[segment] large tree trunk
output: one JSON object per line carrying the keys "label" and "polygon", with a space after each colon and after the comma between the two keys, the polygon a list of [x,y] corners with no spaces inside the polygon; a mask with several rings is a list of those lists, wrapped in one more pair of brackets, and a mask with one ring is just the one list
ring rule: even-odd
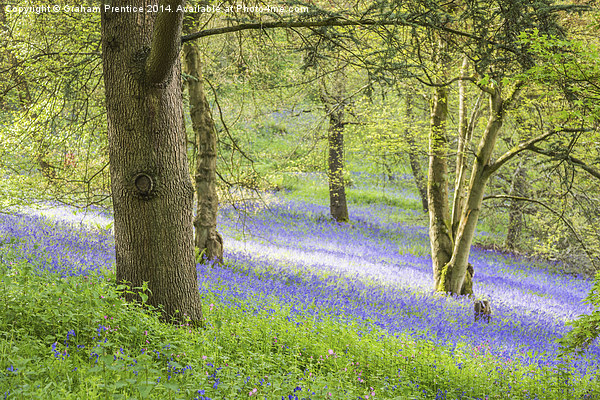
{"label": "large tree trunk", "polygon": [[427,191],[428,189],[428,207],[430,220],[429,227],[429,233],[433,267],[434,282],[436,289],[440,284],[440,274],[444,267],[451,260],[453,245],[448,200],[448,167],[447,163],[448,151],[448,142],[446,132],[447,106],[447,89],[443,87],[437,87],[432,102],[429,143],[429,166]]}
{"label": "large tree trunk", "polygon": [[329,89],[323,80],[321,88],[321,99],[324,105],[329,118],[328,139],[329,152],[328,157],[328,172],[330,203],[330,212],[332,217],[339,222],[347,222],[349,219],[345,189],[344,176],[344,134],[345,84],[345,78],[342,67],[335,74],[333,81]]}
{"label": "large tree trunk", "polygon": [[189,43],[184,46],[186,72],[190,77],[187,84],[189,93],[190,115],[195,136],[196,154],[196,169],[195,176],[197,199],[197,213],[194,220],[195,232],[195,246],[203,257],[202,260],[215,260],[222,263],[223,257],[223,240],[217,229],[218,197],[216,189],[216,174],[217,140],[215,127],[210,108],[204,92],[200,56],[200,52],[195,44]]}
{"label": "large tree trunk", "polygon": [[494,89],[490,95],[490,114],[487,125],[477,150],[469,185],[465,205],[462,211],[454,242],[451,260],[439,271],[439,282],[436,287],[436,291],[457,294],[461,294],[468,267],[468,260],[486,184],[491,174],[488,164],[489,164],[504,117],[504,109],[502,97],[499,89]]}
{"label": "large tree trunk", "polygon": [[[113,201],[116,256],[116,273],[118,282],[126,282],[134,288],[143,286],[146,281],[151,292],[147,303],[161,308],[164,318],[180,321],[187,317],[196,322],[202,319],[201,307],[194,256],[193,229],[193,185],[189,174],[183,113],[179,54],[182,14],[177,12],[153,13],[111,12],[101,9],[104,79],[105,83],[112,197]],[[172,0],[160,3],[174,10],[184,2]],[[146,9],[147,3],[140,0],[132,0],[127,5]]]}

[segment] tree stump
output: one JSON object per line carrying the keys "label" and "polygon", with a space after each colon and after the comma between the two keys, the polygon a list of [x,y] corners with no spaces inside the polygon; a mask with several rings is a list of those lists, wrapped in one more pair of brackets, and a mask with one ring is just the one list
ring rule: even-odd
{"label": "tree stump", "polygon": [[474,304],[474,320],[477,321],[482,320],[487,323],[489,323],[491,319],[491,308],[490,304],[488,300],[477,300]]}

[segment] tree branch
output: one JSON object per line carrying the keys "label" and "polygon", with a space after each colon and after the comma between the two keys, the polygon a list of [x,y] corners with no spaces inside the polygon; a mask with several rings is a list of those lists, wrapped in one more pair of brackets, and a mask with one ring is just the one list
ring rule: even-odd
{"label": "tree branch", "polygon": [[378,20],[374,19],[364,19],[352,20],[335,17],[322,20],[302,21],[277,21],[258,23],[248,23],[225,27],[202,30],[191,34],[186,35],[181,38],[182,43],[204,37],[247,30],[258,30],[280,28],[312,28],[329,26],[330,27],[357,26],[394,26],[423,27],[430,28],[475,40],[479,43],[484,43],[516,54],[517,50],[509,46],[465,32],[461,31],[445,26],[438,26],[429,22],[418,20],[425,14],[408,14],[403,17],[399,17],[391,20],[387,19]]}
{"label": "tree branch", "polygon": [[186,0],[160,0],[159,7],[163,9],[170,7],[171,11],[162,11],[157,14],[154,26],[152,41],[150,54],[146,62],[146,78],[150,84],[155,84],[163,82],[167,79],[170,72],[179,55],[181,44],[179,38],[182,30],[183,12],[177,12],[178,7],[182,7]]}
{"label": "tree branch", "polygon": [[533,203],[541,206],[549,211],[556,216],[571,230],[574,235],[589,259],[594,269],[598,272],[598,268],[595,263],[594,258],[590,251],[586,247],[584,242],[579,235],[571,223],[560,213],[541,201],[525,197],[508,195],[492,195],[488,196],[484,196],[483,200],[498,199],[507,199],[519,201],[524,201]]}
{"label": "tree branch", "polygon": [[583,161],[579,159],[568,154],[562,154],[548,150],[545,150],[535,146],[533,146],[529,149],[532,151],[539,154],[545,155],[554,159],[559,160],[564,160],[569,162],[580,167],[594,177],[600,180],[600,171],[587,164]]}
{"label": "tree branch", "polygon": [[561,130],[555,130],[547,132],[537,137],[533,138],[514,147],[510,150],[505,153],[500,157],[492,164],[488,166],[488,170],[490,174],[494,173],[496,171],[506,163],[512,159],[520,153],[526,150],[531,150],[535,144],[546,139],[555,134],[563,132],[577,132],[582,130],[563,129]]}

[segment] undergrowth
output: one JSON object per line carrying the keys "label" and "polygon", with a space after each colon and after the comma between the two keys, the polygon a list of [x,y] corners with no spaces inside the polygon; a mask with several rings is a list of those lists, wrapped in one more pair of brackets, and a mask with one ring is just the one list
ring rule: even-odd
{"label": "undergrowth", "polygon": [[428,399],[583,398],[589,384],[576,384],[567,373],[547,370],[542,373],[515,365],[501,365],[494,359],[483,354],[473,357],[469,347],[450,349],[405,337],[393,337],[378,329],[366,331],[354,321],[317,320],[309,316],[290,318],[289,306],[282,306],[275,297],[262,301],[259,308],[252,299],[223,299],[215,294],[222,289],[205,285],[201,288],[206,322],[205,328],[194,328],[185,324],[176,326],[160,322],[157,311],[142,304],[129,304],[122,299],[123,288],[114,284],[114,275],[109,271],[66,277],[36,269],[35,263],[11,260],[10,251],[5,250],[0,271],[1,289],[0,328],[0,395],[7,399],[233,399],[255,397],[263,399]]}

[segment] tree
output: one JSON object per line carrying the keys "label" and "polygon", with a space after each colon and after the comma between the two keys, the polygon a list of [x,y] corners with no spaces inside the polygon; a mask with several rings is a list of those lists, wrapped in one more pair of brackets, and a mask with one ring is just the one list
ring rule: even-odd
{"label": "tree", "polygon": [[223,239],[217,230],[218,197],[216,183],[217,140],[216,131],[209,104],[204,91],[201,57],[200,51],[195,43],[190,42],[184,45],[184,52],[185,68],[188,75],[187,80],[190,114],[194,135],[194,141],[196,157],[195,182],[197,205],[196,216],[194,220],[195,232],[195,247],[204,259],[222,262],[223,258]]}
{"label": "tree", "polygon": [[[106,96],[111,183],[114,212],[114,226],[116,257],[116,277],[119,282],[125,282],[135,288],[143,288],[146,282],[151,292],[147,302],[151,305],[160,306],[165,319],[201,321],[202,316],[193,249],[193,186],[190,176],[187,159],[180,71],[180,54],[183,13],[176,10],[184,4],[184,0],[163,0],[149,4],[138,0],[128,3],[103,3],[101,16],[104,77]],[[130,12],[135,6],[145,12]],[[166,11],[147,12],[153,7]]]}
{"label": "tree", "polygon": [[[484,40],[488,45],[470,44],[457,47],[458,39],[446,31],[437,33],[437,51],[433,62],[439,72],[436,79],[430,82],[433,89],[429,153],[430,155],[428,188],[430,223],[430,238],[435,286],[437,292],[456,294],[472,294],[470,287],[474,269],[469,263],[469,257],[487,183],[492,175],[505,164],[525,150],[531,150],[539,143],[557,134],[568,130],[561,127],[555,129],[549,128],[545,131],[527,138],[497,158],[493,156],[508,109],[518,106],[520,95],[528,82],[518,74],[530,69],[535,63],[531,54],[519,44],[519,35],[523,30],[535,29],[562,35],[555,13],[562,9],[547,1],[546,7],[538,8],[526,3],[507,2],[499,0],[499,7],[490,13],[470,13],[479,10],[472,4],[457,18],[458,10],[454,4],[448,12],[445,24],[447,29],[451,29],[453,21],[471,17],[476,36],[483,36],[489,33],[489,26],[502,27]],[[466,167],[465,150],[471,135],[466,131],[477,117],[476,105],[470,123],[466,122],[464,104],[460,107],[459,146],[457,153],[457,178],[455,182],[455,196],[452,209],[448,203],[449,190],[448,158],[450,153],[450,144],[446,127],[448,111],[448,82],[466,80],[474,83],[488,99],[488,114],[487,123],[479,139],[479,144],[473,150],[471,173],[467,185],[463,174]],[[451,80],[449,74],[452,69],[451,55],[459,50],[474,62],[475,74],[469,78],[465,75],[465,64],[459,78]]]}
{"label": "tree", "polygon": [[330,214],[337,222],[347,222],[349,218],[345,189],[344,174],[344,112],[346,105],[346,76],[343,67],[338,65],[336,69],[332,74],[331,82],[328,86],[323,76],[321,83],[320,95],[329,119],[328,136],[328,173],[330,205]]}

